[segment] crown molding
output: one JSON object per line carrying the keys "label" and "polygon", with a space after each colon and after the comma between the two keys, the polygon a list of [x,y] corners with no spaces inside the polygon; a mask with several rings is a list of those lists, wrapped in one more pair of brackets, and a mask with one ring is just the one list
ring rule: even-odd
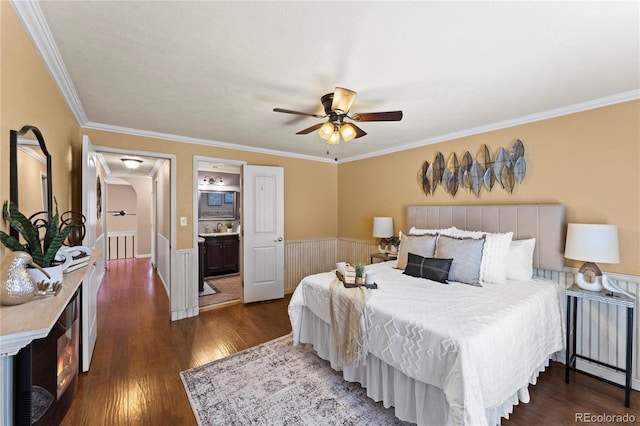
{"label": "crown molding", "polygon": [[345,158],[338,161],[339,164],[370,158],[420,147],[432,144],[444,142],[460,138],[502,129],[539,121],[550,119],[562,116],[621,103],[640,99],[640,89],[620,93],[575,104],[528,115],[459,131],[454,132],[395,147],[357,156]]}
{"label": "crown molding", "polygon": [[258,153],[299,159],[334,164],[334,159],[329,159],[284,151],[275,150],[241,145],[225,142],[176,135],[117,126],[110,125],[92,122],[89,122],[82,128],[118,133],[166,140],[178,142],[196,144],[247,152]]}
{"label": "crown molding", "polygon": [[25,1],[11,0],[11,4],[19,19],[41,56],[51,75],[57,84],[60,91],[65,99],[77,122],[81,125],[87,122],[87,117],[59,51],[37,1]]}
{"label": "crown molding", "polygon": [[335,164],[346,163],[393,153],[473,135],[562,116],[629,101],[640,99],[640,89],[633,90],[542,112],[528,115],[429,138],[415,142],[356,156],[336,160],[322,157],[240,145],[224,142],[195,138],[89,122],[71,79],[37,1],[27,1],[11,0],[11,5],[30,37],[80,126],[91,129],[196,144],[249,152],[279,156]]}
{"label": "crown molding", "polygon": [[379,156],[452,140],[460,138],[525,124],[549,119],[635,100],[640,99],[640,89],[638,89],[583,102],[511,119],[437,136],[415,142],[356,156],[344,158],[337,161],[331,159],[276,150],[252,147],[217,141],[168,134],[91,122],[87,123],[84,127],[91,129],[175,141],[216,147],[242,151],[266,154],[334,164],[341,164]]}

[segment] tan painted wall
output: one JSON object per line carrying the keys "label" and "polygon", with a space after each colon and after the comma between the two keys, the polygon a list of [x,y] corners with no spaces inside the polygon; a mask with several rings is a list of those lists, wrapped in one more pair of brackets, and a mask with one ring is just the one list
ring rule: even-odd
{"label": "tan painted wall", "polygon": [[[107,202],[106,204],[108,227],[109,232],[114,232],[137,231],[137,195],[135,190],[131,185],[113,184],[107,185]],[[128,212],[136,213],[136,216],[131,215],[121,216],[114,216],[110,211],[124,210]]]}
{"label": "tan painted wall", "polygon": [[[72,165],[72,156],[80,147],[79,126],[12,8],[9,2],[3,0],[0,4],[0,165],[0,200],[9,200],[9,171],[7,159],[9,155],[9,133],[11,129],[18,130],[24,125],[29,124],[37,126],[41,131],[52,157],[53,196],[58,200],[60,213],[72,207],[72,192],[79,195],[79,189],[74,191],[73,186],[78,184],[79,179],[72,180],[70,176]],[[5,258],[5,248],[0,246],[0,257]],[[1,220],[0,229],[5,229],[5,222]]]}
{"label": "tan painted wall", "polygon": [[[407,206],[414,204],[474,204],[559,202],[566,206],[567,221],[618,224],[620,235],[621,264],[603,266],[605,270],[640,275],[640,100],[557,118],[476,135],[379,157],[338,165],[324,163],[91,130],[86,130],[95,145],[175,154],[177,159],[177,216],[192,218],[192,174],[193,154],[246,161],[250,164],[280,166],[285,168],[285,239],[292,240],[339,236],[371,240],[372,216],[379,215],[394,215],[397,230],[405,228],[404,214]],[[53,158],[53,193],[63,211],[69,208],[80,209],[80,128],[8,2],[0,2],[0,162],[8,158],[9,130],[32,124],[40,127]],[[466,149],[475,152],[485,142],[494,154],[499,147],[510,145],[517,137],[524,141],[527,152],[528,172],[524,182],[511,196],[497,189],[478,198],[462,191],[453,199],[439,188],[434,196],[425,197],[417,183],[417,173],[424,159],[432,161],[435,151],[442,151],[445,156],[454,151],[460,156]],[[177,249],[192,247],[192,223],[185,227],[177,227]],[[0,170],[0,199],[9,199],[9,170],[3,166]]]}
{"label": "tan painted wall", "polygon": [[[339,236],[372,240],[372,218],[377,215],[393,216],[396,232],[406,229],[406,207],[410,205],[541,203],[561,203],[566,206],[566,222],[616,224],[619,229],[621,263],[614,265],[600,265],[606,271],[640,275],[640,101],[633,101],[570,115],[467,137],[387,155],[344,164],[339,167]],[[465,191],[459,191],[454,199],[439,187],[434,196],[425,196],[417,182],[418,172],[424,160],[432,162],[436,151],[442,152],[446,159],[452,151],[460,158],[467,149],[473,156],[483,144],[487,144],[493,156],[502,145],[508,149],[517,138],[522,140],[526,149],[527,174],[522,185],[517,185],[512,196],[499,187],[490,192],[483,191],[478,198]],[[575,266],[580,264],[567,260],[568,265]]]}
{"label": "tan painted wall", "polygon": [[337,165],[277,156],[191,144],[87,129],[84,131],[89,136],[96,147],[102,146],[115,148],[167,153],[175,155],[177,160],[177,185],[176,220],[183,216],[189,219],[187,227],[181,227],[176,222],[177,234],[177,249],[193,248],[192,225],[193,162],[194,155],[246,161],[248,164],[283,167],[285,185],[285,239],[290,240],[337,237],[337,211],[335,201],[337,197]]}
{"label": "tan painted wall", "polygon": [[128,177],[123,179],[131,183],[136,195],[135,205],[127,211],[137,214],[131,217],[136,221],[135,228],[137,231],[137,255],[151,255],[151,235],[152,225],[151,221],[152,201],[152,179],[145,177]]}

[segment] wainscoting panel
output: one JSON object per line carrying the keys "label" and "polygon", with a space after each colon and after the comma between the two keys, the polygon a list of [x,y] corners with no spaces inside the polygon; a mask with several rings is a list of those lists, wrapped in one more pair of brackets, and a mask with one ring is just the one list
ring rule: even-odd
{"label": "wainscoting panel", "polygon": [[285,241],[285,293],[292,293],[303,278],[308,275],[333,270],[337,261],[345,261],[354,265],[358,263],[369,264],[371,254],[377,252],[377,244],[368,241],[340,238],[329,238],[325,239],[292,241]]}
{"label": "wainscoting panel", "polygon": [[[626,308],[579,299],[577,313],[576,335],[578,352],[580,354],[620,368],[625,368],[626,358],[626,351],[627,315]],[[640,330],[637,324],[640,313],[640,303],[636,297],[634,316],[632,372],[632,387],[640,391],[640,373],[638,369],[640,362]],[[619,384],[624,384],[624,374],[609,369],[587,361],[578,359],[577,368]],[[536,270],[534,275],[557,282],[567,288],[573,284],[577,270],[568,268],[563,272]],[[634,295],[638,294],[638,286],[640,282],[640,277],[610,273],[605,273],[608,278],[624,290]],[[566,321],[566,298],[562,302],[563,316],[563,321]],[[565,362],[563,357],[560,361]]]}
{"label": "wainscoting panel", "polygon": [[197,315],[199,311],[198,302],[198,294],[196,290],[195,270],[194,265],[193,249],[184,249],[176,251],[176,269],[172,283],[171,312],[172,321],[178,320]]}
{"label": "wainscoting panel", "polygon": [[292,293],[303,278],[308,275],[329,271],[335,268],[337,246],[335,237],[326,239],[291,241],[285,241],[285,294]]}
{"label": "wainscoting panel", "polygon": [[[343,238],[338,238],[338,261],[344,261],[349,263],[352,265],[359,263],[369,264],[371,253],[378,253],[378,245],[369,241]],[[331,269],[335,268],[334,264]]]}
{"label": "wainscoting panel", "polygon": [[107,256],[108,260],[131,258],[135,258],[137,250],[137,231],[128,231],[126,232],[110,232],[107,234],[108,238],[108,251]]}

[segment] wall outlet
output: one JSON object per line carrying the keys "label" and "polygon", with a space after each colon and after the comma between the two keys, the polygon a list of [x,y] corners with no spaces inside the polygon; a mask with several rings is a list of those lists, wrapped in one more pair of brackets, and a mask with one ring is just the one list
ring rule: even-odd
{"label": "wall outlet", "polygon": [[187,217],[180,217],[180,226],[187,226]]}

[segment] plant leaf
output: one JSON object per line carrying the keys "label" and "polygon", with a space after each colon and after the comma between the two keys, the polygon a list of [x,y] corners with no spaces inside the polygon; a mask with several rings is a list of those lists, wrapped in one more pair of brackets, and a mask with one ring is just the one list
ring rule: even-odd
{"label": "plant leaf", "polygon": [[21,247],[27,250],[21,250],[27,252],[31,255],[34,262],[41,266],[42,258],[42,249],[40,241],[38,229],[18,210],[16,205],[12,202],[7,203],[6,200],[3,206],[3,217],[9,222],[10,226],[18,231],[27,243]]}

